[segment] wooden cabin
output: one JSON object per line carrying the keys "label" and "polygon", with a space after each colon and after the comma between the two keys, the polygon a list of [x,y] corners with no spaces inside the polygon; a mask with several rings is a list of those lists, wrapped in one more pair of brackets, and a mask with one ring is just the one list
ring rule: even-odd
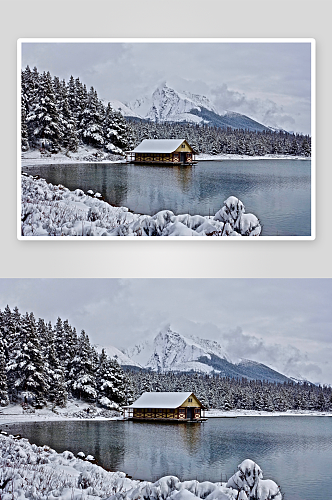
{"label": "wooden cabin", "polygon": [[195,395],[191,392],[144,392],[140,398],[131,405],[123,408],[125,412],[124,417],[131,420],[149,420],[181,422],[201,422],[207,420],[204,415],[205,408]]}
{"label": "wooden cabin", "polygon": [[127,161],[139,164],[150,164],[187,165],[191,165],[198,162],[195,161],[195,150],[190,146],[186,140],[182,139],[144,139],[133,151],[127,152]]}

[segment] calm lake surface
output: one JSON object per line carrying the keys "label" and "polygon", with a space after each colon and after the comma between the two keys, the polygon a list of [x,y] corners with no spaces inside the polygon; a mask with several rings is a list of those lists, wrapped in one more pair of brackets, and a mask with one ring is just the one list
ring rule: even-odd
{"label": "calm lake surface", "polygon": [[255,214],[262,223],[264,236],[311,236],[311,160],[277,160],[263,159],[261,160],[239,160],[203,161],[192,167],[139,165],[129,164],[64,164],[24,167],[23,171],[45,178],[49,183],[62,184],[72,190],[79,188],[86,192],[91,189],[102,194],[104,200],[115,206],[125,206],[137,213],[152,215],[161,210],[170,209],[176,214],[186,213],[204,215],[215,214],[229,196],[234,195],[244,203],[247,212]]}
{"label": "calm lake surface", "polygon": [[119,421],[99,422],[93,421],[25,423],[2,427],[7,431],[18,432],[37,445],[47,444],[59,452],[69,450],[75,453],[82,451],[86,454],[92,454],[103,467],[114,471],[119,470],[125,472],[134,478],[154,481],[165,475],[175,475],[182,480],[196,479],[200,481],[208,480],[214,482],[228,479],[244,459],[250,458],[257,462],[263,470],[265,478],[275,480],[281,487],[285,500],[326,500],[330,498],[331,486],[332,440],[332,417],[289,417],[272,417],[211,418],[203,424],[172,424]]}

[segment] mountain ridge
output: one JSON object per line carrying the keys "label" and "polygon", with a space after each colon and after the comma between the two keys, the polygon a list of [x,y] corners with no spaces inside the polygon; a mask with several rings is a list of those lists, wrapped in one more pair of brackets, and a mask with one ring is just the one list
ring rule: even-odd
{"label": "mountain ridge", "polygon": [[245,115],[232,111],[218,111],[206,96],[185,91],[180,92],[170,87],[164,82],[162,86],[158,87],[150,96],[146,96],[129,102],[123,103],[117,100],[109,101],[112,107],[123,114],[123,116],[129,119],[137,119],[148,120],[154,122],[171,122],[201,124],[206,124],[220,128],[243,129],[253,131],[267,131],[272,129]]}
{"label": "mountain ridge", "polygon": [[162,373],[171,372],[195,372],[209,375],[218,374],[225,377],[236,378],[246,378],[250,380],[263,380],[271,382],[287,382],[293,380],[268,366],[258,362],[242,358],[239,362],[232,362],[229,356],[222,345],[213,340],[203,339],[193,336],[186,337],[171,330],[169,324],[155,336],[152,342],[147,341],[121,351],[127,360],[121,364],[125,367],[140,365],[141,369]]}

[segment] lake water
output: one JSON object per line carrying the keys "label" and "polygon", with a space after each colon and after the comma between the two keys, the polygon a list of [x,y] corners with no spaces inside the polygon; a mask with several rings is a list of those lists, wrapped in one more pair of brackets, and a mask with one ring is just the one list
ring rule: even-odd
{"label": "lake water", "polygon": [[161,210],[170,209],[176,214],[186,213],[204,215],[215,214],[227,197],[234,195],[244,203],[247,212],[254,213],[260,220],[263,227],[262,236],[309,236],[311,232],[311,160],[277,160],[263,159],[261,160],[241,160],[203,161],[192,167],[139,165],[129,164],[88,164],[36,166],[24,167],[23,170],[31,174],[37,174],[54,184],[62,184],[72,190],[79,188],[86,192],[91,189],[102,194],[104,200],[115,206],[125,206],[137,213],[152,215]]}
{"label": "lake water", "polygon": [[272,417],[211,418],[203,424],[177,424],[167,423],[119,421],[93,421],[24,423],[3,427],[6,431],[19,432],[37,445],[47,444],[59,452],[69,450],[75,453],[82,451],[86,454],[92,454],[104,468],[115,471],[119,470],[125,472],[134,478],[154,481],[165,475],[175,475],[182,480],[191,479],[215,481],[224,481],[231,476],[244,459],[249,458],[258,463],[263,470],[265,478],[275,480],[281,487],[285,500],[328,500],[331,494],[332,434],[332,417],[291,417]]}

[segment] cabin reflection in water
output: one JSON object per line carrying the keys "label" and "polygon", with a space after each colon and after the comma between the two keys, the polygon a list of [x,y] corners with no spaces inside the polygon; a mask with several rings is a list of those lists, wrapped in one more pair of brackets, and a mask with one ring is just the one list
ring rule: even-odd
{"label": "cabin reflection in water", "polygon": [[131,420],[157,421],[188,422],[202,422],[207,420],[204,413],[205,407],[192,392],[146,392],[141,395],[139,399],[131,405],[123,407],[125,412],[124,417]]}

